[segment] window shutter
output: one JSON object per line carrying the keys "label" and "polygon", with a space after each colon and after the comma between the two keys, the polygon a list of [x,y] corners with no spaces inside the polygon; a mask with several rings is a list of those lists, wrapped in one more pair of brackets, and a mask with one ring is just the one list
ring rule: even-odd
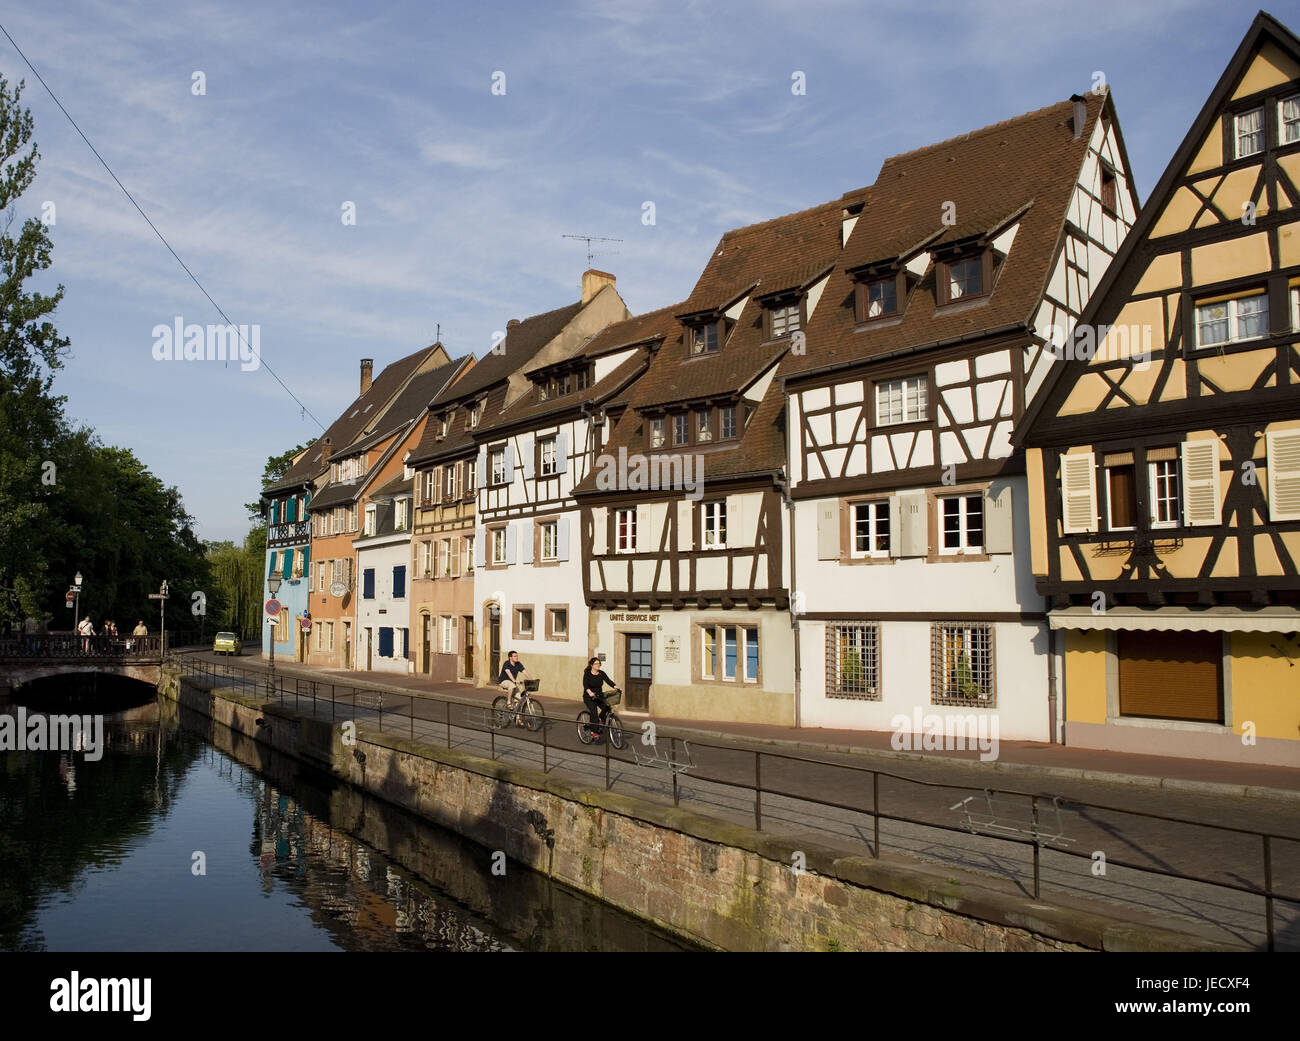
{"label": "window shutter", "polygon": [[393,629],[390,627],[380,627],[378,631],[378,654],[382,657],[392,657],[393,647]]}
{"label": "window shutter", "polygon": [[481,449],[476,461],[476,489],[482,489],[486,484],[486,449]]}
{"label": "window shutter", "polygon": [[515,541],[516,529],[514,525],[507,525],[505,529],[506,555],[506,565],[512,565],[516,562],[515,545]]}
{"label": "window shutter", "polygon": [[1270,517],[1272,521],[1289,521],[1300,520],[1300,430],[1270,431],[1266,436],[1268,494]]}
{"label": "window shutter", "polygon": [[515,454],[514,445],[506,444],[504,451],[504,482],[507,486],[512,483],[514,478]]}
{"label": "window shutter", "polygon": [[[888,552],[891,558],[897,558],[901,556],[902,542],[902,504],[900,496],[894,495],[888,499],[889,525],[890,535]],[[850,512],[849,521],[850,540],[854,539],[855,535],[854,518]]]}
{"label": "window shutter", "polygon": [[557,559],[561,561],[567,561],[569,558],[569,532],[570,522],[568,517],[560,517],[557,522]]}
{"label": "window shutter", "polygon": [[270,553],[270,559],[269,563],[268,576],[274,575],[276,572],[276,568],[278,556],[277,550]]}
{"label": "window shutter", "polygon": [[1013,533],[1012,492],[1010,486],[1005,486],[996,495],[991,491],[985,495],[984,508],[984,528],[985,550],[987,554],[1004,554],[1013,552]]}
{"label": "window shutter", "polygon": [[1221,523],[1219,444],[1217,440],[1185,441],[1182,446],[1182,471],[1184,502],[1184,522],[1189,526],[1217,525]]}
{"label": "window shutter", "polygon": [[295,550],[291,548],[285,551],[283,578],[291,578]]}
{"label": "window shutter", "polygon": [[403,649],[402,656],[407,659],[410,658],[409,635],[409,628],[404,628],[401,630],[402,634],[402,641]]}
{"label": "window shutter", "polygon": [[592,556],[602,556],[608,553],[608,524],[609,512],[607,508],[592,508],[591,513],[593,529],[592,544]]}
{"label": "window shutter", "polygon": [[693,547],[693,520],[695,503],[687,499],[681,499],[677,503],[678,551],[690,551]]}
{"label": "window shutter", "polygon": [[745,526],[743,499],[738,495],[731,495],[726,498],[726,531],[725,546],[730,547],[744,547],[754,545],[754,539],[749,536],[748,530]]}
{"label": "window shutter", "polygon": [[483,568],[485,564],[485,536],[486,534],[484,526],[478,526],[475,531],[474,550],[474,564],[476,568]]}
{"label": "window shutter", "polygon": [[635,540],[632,549],[637,552],[653,552],[658,546],[658,533],[652,531],[651,526],[653,522],[652,512],[648,503],[636,506],[636,527]]}
{"label": "window shutter", "polygon": [[396,599],[405,597],[406,573],[406,567],[403,565],[393,567],[393,597]]}
{"label": "window shutter", "polygon": [[521,444],[523,476],[527,480],[533,479],[535,475],[536,440],[530,439],[525,441]]}
{"label": "window shutter", "polygon": [[520,520],[519,528],[520,546],[520,563],[531,564],[534,558],[533,550],[534,532],[534,522],[530,519]]}
{"label": "window shutter", "polygon": [[374,599],[374,582],[375,574],[374,569],[367,568],[363,570],[363,599]]}
{"label": "window shutter", "polygon": [[838,560],[840,556],[840,512],[842,508],[838,500],[832,500],[818,503],[818,560]]}
{"label": "window shutter", "polygon": [[567,431],[562,430],[557,432],[555,452],[556,458],[556,473],[563,474],[567,472],[567,464],[568,440]]}
{"label": "window shutter", "polygon": [[1067,453],[1060,458],[1061,473],[1062,529],[1064,534],[1096,532],[1098,528],[1098,513],[1096,493],[1096,478],[1094,453]]}
{"label": "window shutter", "polygon": [[273,526],[279,523],[279,500],[273,500],[271,504],[271,523]]}
{"label": "window shutter", "polygon": [[899,557],[924,557],[928,550],[928,536],[927,527],[928,519],[926,494],[918,491],[899,494],[900,538]]}
{"label": "window shutter", "polygon": [[286,522],[292,522],[296,520],[296,497],[292,497],[286,501],[286,513],[285,518]]}

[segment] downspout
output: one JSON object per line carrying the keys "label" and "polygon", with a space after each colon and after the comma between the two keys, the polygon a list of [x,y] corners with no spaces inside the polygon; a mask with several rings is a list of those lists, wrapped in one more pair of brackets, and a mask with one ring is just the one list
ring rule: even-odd
{"label": "downspout", "polygon": [[[801,728],[801,654],[796,573],[795,509],[791,498],[789,477],[788,473],[778,479],[778,485],[788,516],[790,579],[790,591],[789,609],[794,651],[794,725],[796,729]],[[782,386],[785,403],[784,413],[788,421],[790,405],[788,391]],[[788,446],[790,437],[787,431],[786,440]]]}
{"label": "downspout", "polygon": [[1057,676],[1055,642],[1055,634],[1049,619],[1045,621],[1048,646],[1047,650],[1048,678],[1048,702],[1050,743],[1057,744]]}

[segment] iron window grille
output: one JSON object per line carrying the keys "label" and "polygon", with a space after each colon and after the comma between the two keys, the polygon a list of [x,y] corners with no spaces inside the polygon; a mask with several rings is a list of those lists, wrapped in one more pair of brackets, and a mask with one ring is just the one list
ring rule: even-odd
{"label": "iron window grille", "polygon": [[932,704],[996,708],[994,637],[992,624],[969,621],[932,623]]}
{"label": "iron window grille", "polygon": [[880,629],[877,623],[845,623],[828,623],[826,633],[826,696],[830,698],[881,701],[880,666]]}

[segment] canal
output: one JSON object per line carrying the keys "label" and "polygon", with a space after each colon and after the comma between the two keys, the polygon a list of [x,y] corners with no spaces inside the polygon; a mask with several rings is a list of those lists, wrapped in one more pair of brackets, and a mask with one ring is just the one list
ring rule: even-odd
{"label": "canal", "polygon": [[[342,784],[167,702],[153,702],[106,717],[102,755],[96,758],[83,751],[0,751],[0,951],[65,951],[587,950],[617,951],[689,949],[678,939],[511,862],[494,874],[492,852]],[[16,706],[0,704],[0,712],[16,714]]]}

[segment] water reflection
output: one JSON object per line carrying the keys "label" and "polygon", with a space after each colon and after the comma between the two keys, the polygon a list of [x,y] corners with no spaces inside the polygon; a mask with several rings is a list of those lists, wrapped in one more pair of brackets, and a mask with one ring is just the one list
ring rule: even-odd
{"label": "water reflection", "polygon": [[657,950],[680,949],[681,944],[629,917],[512,863],[505,878],[491,875],[490,852],[321,775],[163,701],[106,720],[106,754],[96,763],[75,752],[0,752],[0,950],[53,950]]}

